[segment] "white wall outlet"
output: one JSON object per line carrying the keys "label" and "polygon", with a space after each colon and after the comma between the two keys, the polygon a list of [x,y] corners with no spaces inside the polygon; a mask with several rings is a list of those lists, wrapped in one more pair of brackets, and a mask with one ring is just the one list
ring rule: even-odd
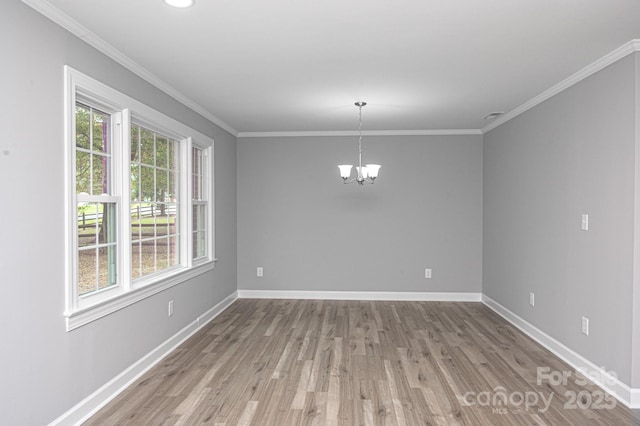
{"label": "white wall outlet", "polygon": [[535,305],[535,294],[532,292],[530,292],[529,297],[529,302],[530,306],[534,307]]}
{"label": "white wall outlet", "polygon": [[429,279],[432,278],[432,269],[430,268],[425,268],[425,279]]}
{"label": "white wall outlet", "polygon": [[257,267],[257,277],[263,277],[264,275],[264,271],[263,267]]}
{"label": "white wall outlet", "polygon": [[589,215],[587,214],[582,214],[581,217],[581,230],[586,231],[588,231],[589,227]]}
{"label": "white wall outlet", "polygon": [[583,316],[582,319],[581,330],[583,334],[588,335],[589,335],[589,320],[588,318]]}
{"label": "white wall outlet", "polygon": [[169,317],[173,315],[174,307],[174,301],[172,300],[168,302],[168,315]]}

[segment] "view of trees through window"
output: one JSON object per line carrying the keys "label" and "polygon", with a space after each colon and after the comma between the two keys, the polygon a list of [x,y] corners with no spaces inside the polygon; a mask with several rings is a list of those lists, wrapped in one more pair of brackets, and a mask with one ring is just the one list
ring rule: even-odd
{"label": "view of trees through window", "polygon": [[116,239],[117,219],[116,213],[117,199],[110,197],[112,181],[111,170],[112,154],[111,150],[110,115],[80,103],[76,107],[76,189],[78,225],[78,273],[79,295],[86,294],[117,284],[117,237]]}
{"label": "view of trees through window", "polygon": [[132,279],[138,278],[179,264],[178,235],[178,142],[137,125],[131,125],[131,224],[132,246]]}

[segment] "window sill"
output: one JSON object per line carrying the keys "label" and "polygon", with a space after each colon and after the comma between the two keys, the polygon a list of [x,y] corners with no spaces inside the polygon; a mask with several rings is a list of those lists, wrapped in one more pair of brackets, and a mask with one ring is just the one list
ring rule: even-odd
{"label": "window sill", "polygon": [[65,313],[67,331],[73,330],[112,313],[174,286],[214,269],[217,258],[212,260],[202,263],[187,270],[182,270],[172,275],[150,284],[129,291],[113,298],[97,304],[71,312]]}

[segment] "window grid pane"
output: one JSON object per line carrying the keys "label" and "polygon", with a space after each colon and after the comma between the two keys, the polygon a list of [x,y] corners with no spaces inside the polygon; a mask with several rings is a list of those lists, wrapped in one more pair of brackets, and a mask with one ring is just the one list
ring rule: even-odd
{"label": "window grid pane", "polygon": [[179,175],[177,156],[178,142],[137,125],[133,125],[131,130],[132,140],[132,147],[131,180],[131,229],[132,243],[131,250],[132,262],[131,279],[137,279],[179,264],[178,237],[178,173]]}
{"label": "window grid pane", "polygon": [[78,294],[82,296],[117,284],[117,207],[116,203],[85,203],[79,202],[77,208],[79,212],[78,221]]}
{"label": "window grid pane", "polygon": [[193,205],[193,232],[192,230],[193,258],[195,259],[206,256],[206,234],[205,230],[206,218],[206,205]]}
{"label": "window grid pane", "polygon": [[76,115],[76,193],[98,195],[111,193],[111,179],[110,172],[111,168],[110,123],[110,115],[106,113],[80,103],[76,103]]}

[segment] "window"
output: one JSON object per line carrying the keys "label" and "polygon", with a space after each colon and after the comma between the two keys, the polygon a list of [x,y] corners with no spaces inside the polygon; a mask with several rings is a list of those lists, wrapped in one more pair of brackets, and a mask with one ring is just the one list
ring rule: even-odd
{"label": "window", "polygon": [[215,261],[213,242],[213,140],[206,136],[70,68],[65,66],[66,100],[65,117],[65,155],[67,175],[66,312],[67,330],[71,330],[144,298],[212,269]]}
{"label": "window", "polygon": [[208,254],[207,246],[208,222],[208,213],[207,188],[208,174],[206,158],[208,152],[198,147],[193,147],[192,152],[192,162],[193,166],[192,181],[192,190],[193,222],[192,233],[193,246],[192,255],[193,259],[204,259]]}
{"label": "window", "polygon": [[119,199],[113,189],[111,166],[112,162],[111,147],[111,118],[109,114],[78,102],[75,108],[76,123],[75,140],[75,166],[77,224],[78,294],[83,296],[117,284],[117,255],[118,241],[116,232],[117,226],[117,211]]}
{"label": "window", "polygon": [[134,124],[131,128],[131,176],[130,180],[131,196],[131,217],[132,253],[131,276],[134,279],[179,265],[179,248],[178,207],[179,191],[178,142],[162,135]]}

